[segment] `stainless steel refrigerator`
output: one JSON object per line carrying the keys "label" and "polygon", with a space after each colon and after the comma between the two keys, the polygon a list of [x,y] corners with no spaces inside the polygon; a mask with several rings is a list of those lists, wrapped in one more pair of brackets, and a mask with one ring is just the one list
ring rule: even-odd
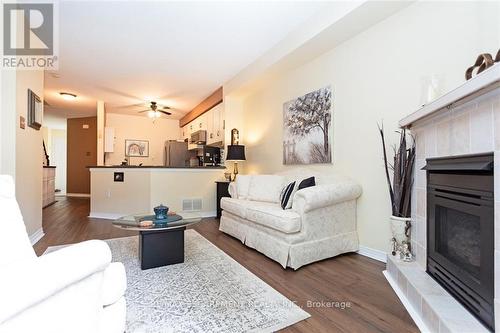
{"label": "stainless steel refrigerator", "polygon": [[164,165],[172,167],[182,167],[189,166],[189,159],[190,157],[188,151],[188,143],[181,141],[170,140],[165,142],[164,153]]}

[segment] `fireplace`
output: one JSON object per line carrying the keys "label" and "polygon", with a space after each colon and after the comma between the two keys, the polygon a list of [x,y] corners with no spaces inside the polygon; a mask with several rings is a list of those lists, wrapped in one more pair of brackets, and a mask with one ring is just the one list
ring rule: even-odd
{"label": "fireplace", "polygon": [[494,331],[494,200],[493,155],[489,154],[428,159],[424,168],[427,172],[427,272],[474,315],[490,329]]}

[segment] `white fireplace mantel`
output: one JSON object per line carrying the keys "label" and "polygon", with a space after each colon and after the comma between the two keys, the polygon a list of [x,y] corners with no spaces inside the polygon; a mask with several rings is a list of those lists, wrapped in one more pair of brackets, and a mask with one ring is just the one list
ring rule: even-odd
{"label": "white fireplace mantel", "polygon": [[495,329],[500,333],[500,175],[500,64],[497,64],[401,120],[399,126],[410,129],[415,139],[416,149],[415,170],[415,180],[412,190],[412,215],[411,248],[416,260],[408,264],[388,255],[386,276],[408,311],[422,331],[439,333],[450,332],[487,332],[488,330],[426,272],[427,263],[427,174],[422,168],[426,165],[426,159],[477,154],[494,153],[494,171],[495,175],[494,196],[495,205],[494,210],[494,279],[495,291],[494,295]]}
{"label": "white fireplace mantel", "polygon": [[500,62],[471,79],[467,81],[458,87],[426,105],[402,119],[399,122],[400,127],[405,128],[411,127],[412,124],[430,116],[444,109],[447,109],[461,105],[479,96],[497,88],[500,87]]}

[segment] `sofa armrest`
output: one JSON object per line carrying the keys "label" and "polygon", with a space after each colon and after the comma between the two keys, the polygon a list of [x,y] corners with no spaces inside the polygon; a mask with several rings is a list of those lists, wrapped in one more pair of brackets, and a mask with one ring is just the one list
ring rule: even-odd
{"label": "sofa armrest", "polygon": [[352,181],[345,181],[333,184],[323,184],[310,187],[297,191],[294,197],[292,208],[300,213],[306,213],[313,210],[333,205],[358,198],[362,192],[361,186]]}
{"label": "sofa armrest", "polygon": [[237,192],[237,187],[236,182],[232,181],[233,182],[230,182],[228,187],[228,191],[231,197],[232,198],[236,198],[238,197]]}
{"label": "sofa armrest", "polygon": [[40,303],[71,285],[105,269],[111,263],[111,251],[105,242],[97,240],[92,240],[65,247],[61,249],[31,260],[20,261],[2,268],[2,274],[0,274],[0,324],[33,305]]}

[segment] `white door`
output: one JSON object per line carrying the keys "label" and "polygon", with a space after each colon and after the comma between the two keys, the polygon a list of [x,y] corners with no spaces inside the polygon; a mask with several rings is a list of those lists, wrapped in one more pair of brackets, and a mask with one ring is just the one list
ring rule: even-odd
{"label": "white door", "polygon": [[67,146],[66,135],[52,135],[52,145],[50,155],[50,163],[52,166],[56,166],[55,183],[55,189],[61,191],[55,194],[66,194],[66,163],[67,159],[66,152]]}

